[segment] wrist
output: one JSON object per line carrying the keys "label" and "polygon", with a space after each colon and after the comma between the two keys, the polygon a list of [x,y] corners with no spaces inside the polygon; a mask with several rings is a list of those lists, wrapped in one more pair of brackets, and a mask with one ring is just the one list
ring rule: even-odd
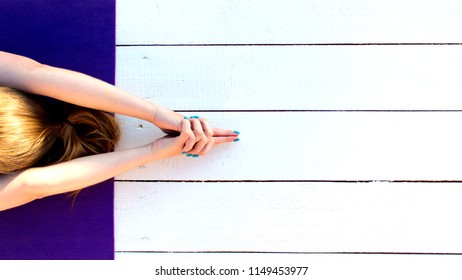
{"label": "wrist", "polygon": [[150,101],[146,101],[148,104],[148,111],[149,113],[146,119],[145,120],[151,123],[156,124],[157,119],[158,119],[160,108],[160,106],[155,103]]}
{"label": "wrist", "polygon": [[146,157],[146,161],[145,163],[153,162],[158,160],[160,159],[158,154],[156,152],[156,146],[155,148],[154,143],[154,142],[141,147],[143,149],[143,153]]}
{"label": "wrist", "polygon": [[173,111],[167,108],[157,105],[156,104],[153,108],[151,122],[162,130],[167,134],[175,134],[181,131],[182,123],[184,117],[180,114]]}

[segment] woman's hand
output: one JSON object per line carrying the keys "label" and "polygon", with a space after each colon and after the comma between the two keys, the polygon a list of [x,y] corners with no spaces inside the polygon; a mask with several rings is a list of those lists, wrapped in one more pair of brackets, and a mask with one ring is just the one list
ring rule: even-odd
{"label": "woman's hand", "polygon": [[151,145],[151,151],[155,160],[166,158],[179,155],[183,152],[187,152],[186,148],[192,149],[194,142],[194,135],[190,128],[190,122],[186,119],[181,120],[180,134],[177,136],[168,135],[154,141]]}
{"label": "woman's hand", "polygon": [[191,128],[194,135],[194,147],[187,153],[196,157],[206,155],[214,145],[237,141],[239,134],[238,132],[224,129],[214,128],[210,125],[206,119],[202,118],[196,116],[189,119],[191,123]]}
{"label": "woman's hand", "polygon": [[168,135],[153,142],[151,148],[155,160],[175,156],[182,154],[194,157],[202,156],[208,153],[213,146],[215,145],[237,141],[239,133],[234,131],[221,129],[212,128],[205,119],[195,117],[188,119],[184,117],[181,121],[181,128],[180,135],[175,137],[171,135]]}

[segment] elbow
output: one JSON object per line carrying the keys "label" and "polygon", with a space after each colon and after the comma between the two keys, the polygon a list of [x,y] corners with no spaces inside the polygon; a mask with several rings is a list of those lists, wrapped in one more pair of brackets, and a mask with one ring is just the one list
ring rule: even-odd
{"label": "elbow", "polygon": [[38,62],[33,63],[35,64],[30,65],[23,77],[24,77],[21,81],[21,86],[18,88],[20,89],[30,93],[39,93],[40,95],[40,88],[42,85],[43,78],[46,73],[49,72],[52,67]]}
{"label": "elbow", "polygon": [[22,191],[20,191],[24,194],[22,195],[28,198],[28,200],[32,201],[34,200],[41,199],[47,196],[45,193],[41,192],[39,186],[36,184],[29,182],[24,182],[21,186]]}
{"label": "elbow", "polygon": [[43,198],[47,195],[38,191],[37,185],[33,181],[28,178],[28,171],[23,171],[22,173],[16,174],[5,175],[0,185],[0,211],[6,210],[26,204],[37,199]]}
{"label": "elbow", "polygon": [[34,173],[34,170],[25,170],[21,175],[19,179],[19,185],[21,189],[21,193],[25,196],[32,201],[33,200],[41,199],[50,195],[45,192],[47,188],[42,182],[42,180],[37,180],[37,179]]}

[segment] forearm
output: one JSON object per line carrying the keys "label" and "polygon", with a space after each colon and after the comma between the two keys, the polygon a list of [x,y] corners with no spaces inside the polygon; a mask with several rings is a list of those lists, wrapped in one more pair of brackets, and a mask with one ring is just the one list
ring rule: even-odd
{"label": "forearm", "polygon": [[108,83],[84,74],[64,69],[43,65],[34,68],[30,73],[30,79],[28,92],[47,96],[81,106],[124,115],[152,122],[157,111],[161,108],[158,104],[142,99]]}
{"label": "forearm", "polygon": [[45,65],[39,63],[29,58],[3,52],[0,51],[0,85],[8,86],[31,93],[50,97],[81,106],[128,116],[145,120],[154,124],[166,132],[173,131],[178,132],[183,116],[153,102],[140,98],[112,85],[100,80],[81,73]]}
{"label": "forearm", "polygon": [[149,121],[152,121],[153,117],[161,106],[143,99],[137,97],[125,91],[105,82],[81,73],[45,65],[39,63],[29,58],[0,51],[0,84],[8,86],[31,93],[47,96],[70,103],[82,106],[129,116]]}
{"label": "forearm", "polygon": [[33,168],[25,171],[21,174],[25,187],[27,193],[32,193],[34,197],[38,198],[63,193],[75,191],[101,182],[127,171],[157,159],[151,151],[151,145],[147,145],[126,150],[78,158],[67,162],[45,167]]}
{"label": "forearm", "polygon": [[144,146],[114,152],[83,157],[74,159],[70,161],[44,167],[31,168],[19,173],[8,175],[4,177],[0,177],[0,211],[22,205],[36,199],[57,194],[75,191],[95,184],[116,176],[122,173],[147,163],[161,159],[179,155],[189,151],[185,146],[189,139],[194,136],[189,128],[190,124],[189,120],[183,119],[182,126],[180,135],[176,137],[166,136]]}
{"label": "forearm", "polygon": [[6,175],[0,178],[0,211],[16,207],[27,203],[36,199],[62,193],[72,192],[101,182],[141,165],[157,159],[157,157],[153,154],[151,145],[147,145],[127,150],[78,158],[71,161],[50,166],[33,168],[14,174]]}

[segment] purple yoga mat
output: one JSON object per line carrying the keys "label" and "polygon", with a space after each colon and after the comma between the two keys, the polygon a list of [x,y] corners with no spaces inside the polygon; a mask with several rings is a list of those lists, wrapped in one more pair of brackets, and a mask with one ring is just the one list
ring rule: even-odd
{"label": "purple yoga mat", "polygon": [[[0,50],[27,56],[43,63],[85,73],[113,84],[115,77],[115,0],[1,0],[0,5]],[[24,206],[0,212],[0,259],[42,259],[55,260],[59,259],[88,260],[114,259],[113,179],[86,189],[79,194],[74,205],[68,195],[59,195],[38,200]]]}

